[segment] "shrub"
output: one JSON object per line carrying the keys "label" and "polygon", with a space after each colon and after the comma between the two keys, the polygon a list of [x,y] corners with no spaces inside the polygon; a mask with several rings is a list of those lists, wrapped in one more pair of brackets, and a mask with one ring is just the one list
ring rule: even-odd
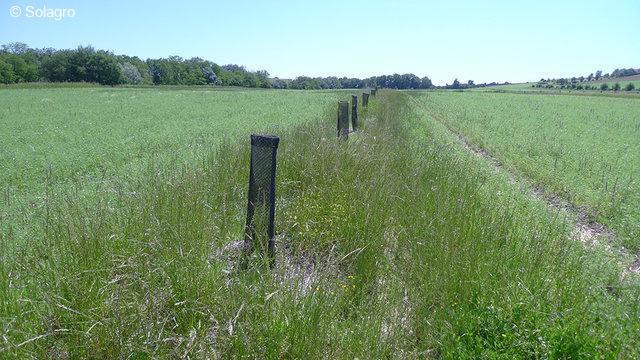
{"label": "shrub", "polygon": [[124,62],[126,63],[119,64],[120,69],[122,73],[123,77],[125,83],[130,84],[139,85],[142,81],[142,77],[139,71],[135,66],[128,62]]}
{"label": "shrub", "polygon": [[12,66],[1,59],[0,60],[0,83],[8,84],[11,83],[15,82],[16,77]]}
{"label": "shrub", "polygon": [[613,85],[612,90],[617,91],[619,91],[621,88],[621,86],[619,82],[617,82]]}
{"label": "shrub", "polygon": [[633,83],[629,83],[625,86],[625,90],[628,91],[633,91],[635,89],[635,85]]}
{"label": "shrub", "polygon": [[609,90],[609,85],[607,83],[603,83],[600,87],[600,90],[607,91],[605,90]]}

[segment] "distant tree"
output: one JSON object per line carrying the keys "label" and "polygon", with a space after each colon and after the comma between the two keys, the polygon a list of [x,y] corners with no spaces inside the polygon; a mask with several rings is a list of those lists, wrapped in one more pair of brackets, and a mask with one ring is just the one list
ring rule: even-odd
{"label": "distant tree", "polygon": [[416,75],[412,74],[402,74],[397,77],[395,88],[402,89],[416,89],[420,88],[421,84],[421,80]]}
{"label": "distant tree", "polygon": [[272,87],[276,89],[287,89],[288,87],[288,82],[282,79],[280,79],[276,77],[276,78],[271,79]]}
{"label": "distant tree", "polygon": [[104,51],[97,51],[90,47],[79,47],[74,50],[67,50],[57,51],[46,57],[42,64],[42,72],[45,78],[50,81],[91,82],[109,85],[116,85],[124,81],[121,69],[116,58],[112,53]]}
{"label": "distant tree", "polygon": [[325,77],[327,78],[322,78],[318,80],[322,89],[337,89],[341,88],[341,84],[340,80],[336,77]]}
{"label": "distant tree", "polygon": [[15,43],[5,44],[7,45],[2,45],[2,51],[5,52],[18,55],[24,54],[30,51],[31,50],[27,44],[20,42],[13,42]]}
{"label": "distant tree", "polygon": [[228,64],[220,66],[226,71],[233,72],[235,71],[242,72],[246,71],[246,68],[243,66],[238,65],[234,64]]}
{"label": "distant tree", "polygon": [[460,89],[460,83],[457,78],[455,78],[453,84],[449,87],[452,89]]}
{"label": "distant tree", "polygon": [[318,79],[316,78],[312,78],[305,76],[301,76],[296,78],[291,82],[290,87],[290,88],[295,89],[316,90],[321,89],[320,83]]}
{"label": "distant tree", "polygon": [[265,70],[259,70],[255,72],[255,75],[257,79],[257,86],[261,88],[269,88],[271,87],[271,83],[269,80],[269,73]]}
{"label": "distant tree", "polygon": [[172,56],[168,58],[156,59],[148,59],[147,62],[154,84],[167,85],[204,85],[209,83],[210,79],[206,77],[202,67],[210,67],[215,72],[211,63],[198,58],[194,58],[185,60],[178,56]]}
{"label": "distant tree", "polygon": [[612,86],[612,90],[615,91],[619,91],[621,88],[621,86],[619,82],[617,82]]}
{"label": "distant tree", "polygon": [[49,81],[55,82],[74,81],[69,79],[68,72],[69,65],[70,50],[62,50],[64,51],[59,51],[47,56],[43,61],[41,71],[45,79]]}
{"label": "distant tree", "polygon": [[634,83],[630,82],[625,86],[625,90],[628,91],[632,91],[636,88],[635,87]]}
{"label": "distant tree", "polygon": [[602,70],[597,70],[595,74],[595,80],[599,80],[602,76]]}
{"label": "distant tree", "polygon": [[119,55],[115,57],[120,64],[129,63],[134,66],[135,66],[142,79],[141,84],[149,85],[153,84],[153,80],[147,63],[136,56]]}
{"label": "distant tree", "polygon": [[14,53],[6,53],[4,54],[0,54],[0,58],[6,63],[12,66],[13,71],[15,76],[14,82],[32,82],[38,80],[38,66],[35,60],[30,60],[28,56],[25,56],[26,52],[19,55]]}
{"label": "distant tree", "polygon": [[[430,88],[435,87],[427,76],[421,78],[411,73],[374,76],[365,79],[338,77],[313,78],[302,76],[292,80],[270,79],[267,71],[249,71],[243,66],[234,64],[220,65],[198,58],[184,59],[175,55],[167,58],[141,60],[137,56],[117,55],[107,51],[97,50],[89,46],[66,50],[58,50],[50,48],[32,49],[22,42],[3,45],[0,49],[0,60],[1,82],[15,82],[44,80],[54,82],[92,82],[108,85],[125,84],[191,85],[203,85],[207,84],[227,86],[262,87],[313,89],[324,88],[329,89],[374,87],[404,89]],[[471,81],[461,85],[456,78],[455,88],[465,88],[477,85]]]}
{"label": "distant tree", "polygon": [[0,83],[7,84],[14,83],[15,81],[15,74],[11,65],[5,62],[1,59],[0,60]]}
{"label": "distant tree", "polygon": [[355,78],[351,78],[343,77],[339,79],[339,84],[341,88],[346,89],[353,89],[362,88],[363,86],[363,80],[362,80]]}
{"label": "distant tree", "polygon": [[138,69],[130,63],[126,62],[119,65],[121,71],[123,75],[123,83],[129,84],[138,85],[142,83],[142,77]]}
{"label": "distant tree", "polygon": [[202,71],[205,78],[209,84],[214,85],[219,85],[222,83],[221,82],[217,76],[213,66],[207,66],[202,68]]}
{"label": "distant tree", "polygon": [[594,77],[594,74],[592,73],[587,76],[587,81],[591,81]]}
{"label": "distant tree", "polygon": [[420,82],[420,88],[425,89],[429,89],[433,87],[432,81],[426,76],[422,78]]}
{"label": "distant tree", "polygon": [[86,66],[87,72],[86,81],[90,82],[94,82],[106,85],[115,85],[123,82],[122,72],[116,59],[112,54],[105,51],[97,51],[90,56]]}
{"label": "distant tree", "polygon": [[475,86],[475,84],[473,80],[468,80],[467,84],[470,88]]}
{"label": "distant tree", "polygon": [[616,69],[611,73],[611,77],[619,77],[632,76],[637,74],[640,73],[640,70],[638,70],[631,68],[625,69],[627,68],[623,68],[621,69]]}
{"label": "distant tree", "polygon": [[605,91],[609,89],[609,85],[606,83],[602,83],[601,87],[600,85],[600,90]]}

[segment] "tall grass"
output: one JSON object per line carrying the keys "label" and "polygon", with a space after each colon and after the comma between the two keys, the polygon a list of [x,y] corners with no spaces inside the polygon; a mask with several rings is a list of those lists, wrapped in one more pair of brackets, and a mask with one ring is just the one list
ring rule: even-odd
{"label": "tall grass", "polygon": [[[46,220],[41,224],[44,236],[23,245],[3,246],[0,270],[0,354],[9,358],[42,357],[63,358],[269,358],[564,357],[638,357],[639,310],[637,289],[620,283],[615,269],[597,256],[566,240],[566,227],[532,205],[488,196],[503,186],[486,180],[486,175],[435,137],[414,135],[420,120],[407,104],[406,94],[381,91],[366,113],[366,131],[352,134],[347,142],[336,140],[334,113],[280,134],[276,225],[278,254],[275,269],[258,265],[239,271],[234,243],[242,239],[246,203],[249,145],[225,142],[199,164],[164,162],[149,166],[136,184],[108,189],[96,199],[86,199],[73,193],[47,198]],[[4,245],[14,243],[11,233],[1,233]]]}
{"label": "tall grass", "polygon": [[592,219],[611,227],[619,236],[621,244],[635,252],[640,248],[640,183],[636,177],[640,172],[640,143],[636,140],[640,134],[640,101],[632,99],[574,96],[556,96],[529,94],[494,94],[466,92],[451,93],[432,92],[416,98],[421,112],[435,115],[448,126],[461,133],[472,142],[493,154],[508,168],[531,179],[535,185],[543,186],[549,193],[558,195],[584,209]]}

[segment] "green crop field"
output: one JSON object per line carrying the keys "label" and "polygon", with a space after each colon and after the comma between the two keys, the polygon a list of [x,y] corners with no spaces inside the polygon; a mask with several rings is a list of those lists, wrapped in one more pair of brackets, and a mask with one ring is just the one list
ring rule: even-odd
{"label": "green crop field", "polygon": [[323,114],[327,105],[338,98],[335,92],[237,91],[114,89],[96,87],[92,88],[42,89],[0,89],[0,163],[2,167],[0,174],[0,186],[4,189],[8,187],[14,191],[38,192],[43,189],[41,180],[50,168],[56,181],[65,181],[77,175],[83,176],[100,174],[104,170],[117,173],[135,171],[136,162],[154,157],[164,157],[179,154],[181,158],[194,158],[203,152],[203,146],[211,146],[213,140],[242,135],[268,127],[284,126],[316,119]]}
{"label": "green crop field", "polygon": [[446,93],[436,92],[426,94],[418,99],[422,111],[435,116],[476,145],[488,151],[513,170],[531,178],[534,183],[586,209],[593,218],[611,227],[621,236],[624,245],[636,251],[640,246],[640,140],[640,98],[620,98],[552,95],[495,94],[464,92]]}
{"label": "green crop field", "polygon": [[[248,139],[249,133],[302,123],[324,116],[329,107],[338,97],[339,92],[312,92],[185,89],[104,88],[95,86],[78,88],[0,89],[0,185],[3,195],[0,205],[0,218],[19,220],[19,230],[28,230],[27,224],[36,221],[31,217],[44,210],[44,191],[62,194],[72,188],[90,197],[97,186],[117,188],[131,179],[137,179],[150,162],[197,162],[222,139]],[[1,225],[8,226],[6,219]]]}
{"label": "green crop field", "polygon": [[[365,130],[350,134],[348,141],[336,139],[336,100],[345,100],[353,92],[299,91],[71,88],[67,89],[0,89],[3,185],[4,193],[0,232],[0,358],[193,358],[328,358],[332,359],[429,358],[638,358],[640,354],[640,292],[637,275],[626,273],[619,257],[599,247],[588,247],[569,238],[573,226],[513,183],[508,175],[467,151],[447,127],[453,127],[492,152],[506,165],[591,208],[631,242],[638,205],[638,99],[455,92],[404,92],[383,90],[359,111]],[[258,260],[242,268],[239,248],[246,216],[249,151],[247,135],[253,131],[279,134],[276,222],[276,261],[273,269]],[[17,215],[29,211],[29,222]]]}
{"label": "green crop field", "polygon": [[[554,84],[554,87],[550,89],[543,87],[535,87],[536,82],[519,83],[504,85],[499,85],[476,88],[474,88],[470,91],[493,92],[512,92],[516,93],[524,92],[547,93],[561,93],[586,94],[601,93],[600,87],[603,83],[607,83],[608,87],[606,94],[612,96],[637,96],[639,92],[640,81],[636,80],[624,80],[624,78],[620,78],[619,80],[605,81],[600,80],[598,81],[585,82],[579,83],[579,85],[586,86],[593,86],[598,88],[596,89],[590,90],[580,89],[561,89],[559,84]],[[612,91],[612,87],[616,82],[621,85],[621,89],[618,91]],[[627,91],[626,87],[629,83],[633,83],[634,87],[633,91]]]}
{"label": "green crop field", "polygon": [[606,83],[610,89],[615,85],[613,84],[619,83],[621,87],[621,91],[624,91],[626,87],[629,83],[633,84],[636,92],[640,90],[640,80],[625,80],[625,78],[620,78],[618,79],[611,80],[609,79],[605,80],[595,81],[591,83],[592,85],[601,86],[602,83]]}

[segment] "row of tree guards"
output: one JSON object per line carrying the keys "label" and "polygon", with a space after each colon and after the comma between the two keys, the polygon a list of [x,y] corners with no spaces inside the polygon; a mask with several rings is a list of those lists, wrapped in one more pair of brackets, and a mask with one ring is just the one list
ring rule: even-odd
{"label": "row of tree guards", "polygon": [[[337,133],[338,138],[348,139],[348,133],[357,131],[359,127],[358,118],[358,99],[357,95],[351,95],[351,132],[349,129],[349,101],[338,101],[338,110]],[[368,107],[370,93],[362,93],[362,107],[364,108]],[[373,89],[370,91],[372,96],[376,96],[377,89]]]}
{"label": "row of tree guards", "polygon": [[[247,214],[245,227],[244,244],[245,259],[249,259],[258,250],[261,257],[267,252],[269,265],[275,265],[275,230],[274,226],[276,193],[276,156],[280,139],[276,136],[270,135],[251,135],[251,152],[249,172],[249,185]],[[349,129],[349,101],[338,101],[338,138],[348,139]],[[358,95],[351,95],[351,120],[352,132],[357,131],[360,126],[358,116]],[[364,110],[368,107],[370,95],[376,97],[377,88],[362,94],[362,106]]]}

